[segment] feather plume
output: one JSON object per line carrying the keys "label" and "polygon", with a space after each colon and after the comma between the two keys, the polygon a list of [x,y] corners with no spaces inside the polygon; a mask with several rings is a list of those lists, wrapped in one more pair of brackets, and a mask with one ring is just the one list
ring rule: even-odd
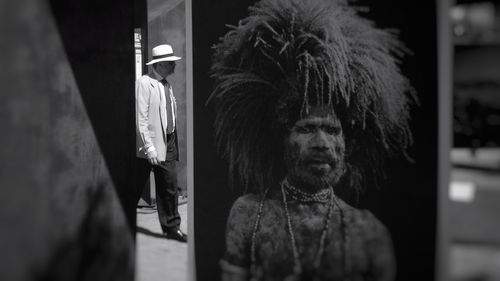
{"label": "feather plume", "polygon": [[376,178],[380,173],[377,169],[387,153],[404,153],[412,141],[409,125],[409,107],[416,102],[416,96],[407,79],[400,72],[398,65],[406,50],[398,40],[396,31],[377,29],[373,22],[359,16],[356,11],[344,1],[320,0],[263,0],[249,8],[249,15],[231,28],[215,47],[211,75],[215,81],[215,88],[209,100],[215,101],[217,113],[215,123],[217,146],[229,162],[231,178],[239,181],[252,191],[260,191],[274,184],[284,176],[283,139],[288,129],[314,105],[330,105],[341,120],[347,145],[348,181],[352,188],[359,189],[363,183]]}

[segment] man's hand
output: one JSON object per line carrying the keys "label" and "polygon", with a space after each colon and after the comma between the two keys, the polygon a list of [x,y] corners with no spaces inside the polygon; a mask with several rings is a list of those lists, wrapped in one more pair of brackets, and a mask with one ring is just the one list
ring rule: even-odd
{"label": "man's hand", "polygon": [[188,195],[187,189],[183,189],[179,188],[178,191],[179,196],[183,199],[186,199]]}
{"label": "man's hand", "polygon": [[152,151],[147,152],[147,157],[150,164],[155,165],[159,165],[160,163],[159,159],[158,159],[156,150],[152,150]]}
{"label": "man's hand", "polygon": [[187,203],[188,200],[187,195],[187,190],[185,189],[178,188],[178,193],[179,197],[178,200],[178,204],[181,205]]}

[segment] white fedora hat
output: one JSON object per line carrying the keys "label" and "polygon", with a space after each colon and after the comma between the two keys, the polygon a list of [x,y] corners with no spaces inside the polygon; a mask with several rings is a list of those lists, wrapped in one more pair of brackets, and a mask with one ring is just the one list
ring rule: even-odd
{"label": "white fedora hat", "polygon": [[158,62],[165,61],[176,61],[181,59],[181,57],[175,56],[172,49],[171,45],[165,44],[161,45],[159,45],[153,48],[152,51],[152,59],[150,62],[146,63],[146,65],[150,65]]}

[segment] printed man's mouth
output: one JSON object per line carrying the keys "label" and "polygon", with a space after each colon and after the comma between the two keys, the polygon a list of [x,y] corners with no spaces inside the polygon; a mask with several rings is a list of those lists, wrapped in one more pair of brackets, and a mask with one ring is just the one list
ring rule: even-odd
{"label": "printed man's mouth", "polygon": [[328,160],[324,159],[312,159],[308,161],[308,165],[315,171],[320,172],[326,172],[330,170],[334,167],[334,163]]}

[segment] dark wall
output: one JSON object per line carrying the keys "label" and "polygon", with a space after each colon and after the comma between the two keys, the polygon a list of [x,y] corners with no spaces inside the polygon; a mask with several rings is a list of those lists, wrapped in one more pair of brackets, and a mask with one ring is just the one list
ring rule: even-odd
{"label": "dark wall", "polygon": [[[385,0],[376,2],[361,1],[357,3],[370,5],[370,11],[364,15],[375,20],[380,27],[399,29],[401,39],[414,54],[403,60],[402,71],[408,76],[419,95],[421,106],[413,111],[412,127],[414,132],[415,144],[409,152],[415,163],[396,158],[387,164],[387,179],[379,189],[370,188],[362,195],[357,207],[368,208],[387,225],[393,237],[398,263],[398,280],[434,280],[437,186],[437,67],[436,2],[430,1],[409,4],[394,0]],[[240,1],[220,0],[215,4],[207,1],[195,0],[192,5],[193,9],[194,141],[195,194],[194,201],[196,266],[198,281],[218,280],[220,272],[217,262],[222,257],[224,248],[224,230],[229,209],[235,198],[241,194],[241,190],[232,190],[228,187],[226,162],[215,152],[213,127],[214,107],[204,105],[214,85],[208,74],[212,52],[211,47],[227,31],[226,24],[236,25],[238,20],[247,15],[247,6],[255,1]]]}
{"label": "dark wall", "polygon": [[133,280],[135,259],[133,237],[130,226],[135,225],[135,203],[129,199],[133,189],[133,159],[135,147],[134,94],[133,1],[39,1],[17,0],[0,2],[2,36],[0,59],[0,77],[2,100],[0,104],[0,123],[2,130],[0,146],[0,280]]}
{"label": "dark wall", "polygon": [[[138,16],[134,11],[134,0],[122,1],[115,0],[101,1],[97,0],[89,1],[78,1],[52,0],[50,2],[63,46],[74,75],[78,89],[91,123],[101,150],[131,226],[135,226],[135,191],[133,173],[133,161],[135,157],[135,118],[134,93],[135,85],[133,32],[134,21]],[[144,10],[143,19],[146,20],[146,11]]]}
{"label": "dark wall", "polygon": [[435,243],[437,218],[438,170],[437,164],[438,156],[438,95],[437,60],[437,22],[436,1],[424,1],[410,5],[401,1],[385,0],[376,2],[375,7],[368,1],[359,2],[371,6],[369,17],[376,21],[379,26],[386,28],[399,28],[400,38],[412,53],[405,58],[401,67],[403,72],[410,80],[417,92],[421,105],[412,111],[414,144],[408,153],[415,163],[396,159],[388,163],[386,184],[381,186],[380,190],[369,189],[362,198],[360,205],[373,211],[389,228],[395,245],[398,267],[397,280],[434,280],[436,247]]}
{"label": "dark wall", "polygon": [[192,5],[193,74],[193,119],[194,195],[194,210],[195,260],[197,281],[211,281],[220,279],[220,274],[218,262],[222,257],[224,248],[224,233],[227,215],[234,200],[241,193],[228,187],[227,166],[226,162],[216,153],[213,124],[215,116],[214,107],[205,105],[209,95],[213,89],[212,81],[209,77],[208,72],[210,66],[212,51],[211,46],[216,43],[219,37],[224,35],[227,30],[225,24],[236,24],[239,19],[246,15],[246,7],[254,1],[244,0],[234,1],[228,0],[220,1],[216,4],[201,0],[193,0]]}

